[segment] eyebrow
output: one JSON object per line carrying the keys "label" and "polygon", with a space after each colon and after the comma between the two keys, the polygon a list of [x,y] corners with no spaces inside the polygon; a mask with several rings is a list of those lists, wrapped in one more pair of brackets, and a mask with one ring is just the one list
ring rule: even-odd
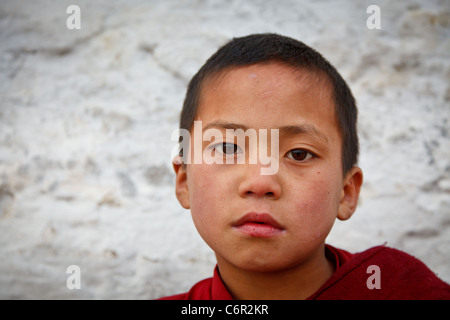
{"label": "eyebrow", "polygon": [[288,135],[296,135],[307,134],[315,136],[324,141],[328,143],[328,139],[325,134],[320,131],[316,126],[308,124],[302,124],[300,125],[293,125],[280,127],[281,134]]}
{"label": "eyebrow", "polygon": [[241,129],[245,131],[250,128],[242,124],[225,122],[218,120],[210,123],[205,126],[202,131],[204,131],[211,128],[230,129],[235,129],[233,130]]}
{"label": "eyebrow", "polygon": [[[280,130],[281,135],[289,136],[298,135],[302,135],[307,134],[315,136],[320,139],[328,143],[328,140],[325,134],[320,131],[315,125],[307,124],[301,124],[299,125],[291,125],[274,128]],[[245,131],[249,129],[249,127],[245,125],[237,123],[232,123],[218,120],[210,123],[205,126],[202,131],[212,128],[227,129],[232,129],[234,130],[241,129]]]}

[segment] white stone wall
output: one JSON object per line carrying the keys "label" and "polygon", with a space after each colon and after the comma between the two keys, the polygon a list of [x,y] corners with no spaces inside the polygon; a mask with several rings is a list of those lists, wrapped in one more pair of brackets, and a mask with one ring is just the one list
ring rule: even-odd
{"label": "white stone wall", "polygon": [[[215,257],[197,234],[188,212],[180,207],[174,195],[174,176],[171,170],[170,153],[174,144],[170,139],[177,122],[188,81],[205,60],[221,45],[231,38],[257,32],[275,32],[294,37],[314,47],[333,63],[348,81],[358,101],[360,112],[361,165],[365,178],[359,209],[350,221],[336,223],[327,242],[353,252],[384,243],[415,255],[449,283],[450,276],[450,4],[447,0],[401,1],[301,1],[297,0],[223,1],[89,1],[85,0],[31,1],[0,0],[0,298],[125,299],[151,299],[188,290],[195,282],[212,275]],[[366,7],[376,3],[381,9],[381,30],[368,30]],[[69,290],[66,285],[68,265],[79,265],[81,272],[81,290]],[[78,4],[81,10],[81,30],[68,30],[66,7]]]}

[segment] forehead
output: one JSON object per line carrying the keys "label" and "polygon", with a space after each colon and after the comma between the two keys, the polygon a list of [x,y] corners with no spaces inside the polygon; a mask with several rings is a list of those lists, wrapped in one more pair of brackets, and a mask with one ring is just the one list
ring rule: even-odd
{"label": "forehead", "polygon": [[206,90],[216,91],[219,89],[230,89],[237,90],[236,82],[239,82],[238,87],[244,90],[248,89],[253,90],[267,90],[272,91],[282,86],[296,90],[298,92],[305,92],[316,86],[320,87],[322,93],[331,93],[331,89],[330,82],[323,72],[318,71],[316,72],[303,68],[291,66],[280,62],[271,61],[240,67],[230,67],[220,71],[212,75],[207,78],[203,87],[202,94]]}
{"label": "forehead", "polygon": [[295,118],[321,118],[335,123],[335,111],[332,87],[328,77],[320,73],[275,62],[269,62],[240,67],[233,67],[223,70],[207,79],[202,87],[196,119],[208,117],[217,118],[213,120],[228,118],[240,118],[238,120],[265,119],[267,124],[263,127],[270,127],[271,122],[291,120],[295,121]]}

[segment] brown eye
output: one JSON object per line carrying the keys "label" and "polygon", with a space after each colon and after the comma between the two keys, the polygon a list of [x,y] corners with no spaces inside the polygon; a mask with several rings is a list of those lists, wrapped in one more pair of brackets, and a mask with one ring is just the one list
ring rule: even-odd
{"label": "brown eye", "polygon": [[221,153],[226,155],[230,155],[243,152],[242,151],[241,148],[235,144],[231,143],[221,143],[214,146],[215,150],[216,150]]}
{"label": "brown eye", "polygon": [[316,156],[312,154],[312,153],[306,150],[302,149],[293,149],[287,153],[287,157],[296,161],[306,161]]}
{"label": "brown eye", "polygon": [[223,143],[222,148],[223,152],[226,154],[232,154],[236,153],[238,146],[234,144],[228,143]]}

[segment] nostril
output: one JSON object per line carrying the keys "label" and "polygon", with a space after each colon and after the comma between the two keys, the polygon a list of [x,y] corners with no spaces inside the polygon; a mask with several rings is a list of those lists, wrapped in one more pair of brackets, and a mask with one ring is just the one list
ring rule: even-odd
{"label": "nostril", "polygon": [[[270,197],[274,197],[275,194],[272,192],[267,192],[265,193],[264,194],[264,195]],[[252,191],[246,191],[245,194],[246,196],[250,196],[252,195],[256,193]]]}

